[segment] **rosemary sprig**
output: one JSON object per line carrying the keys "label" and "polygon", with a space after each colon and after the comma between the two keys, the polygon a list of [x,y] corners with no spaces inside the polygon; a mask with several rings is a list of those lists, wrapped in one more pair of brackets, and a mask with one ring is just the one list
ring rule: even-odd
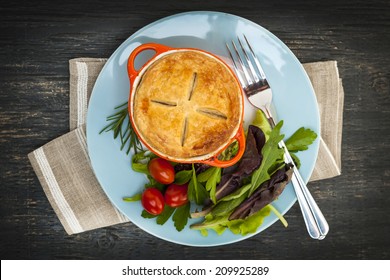
{"label": "rosemary sprig", "polygon": [[113,132],[115,140],[119,136],[121,140],[121,145],[120,150],[122,150],[127,146],[126,154],[128,154],[133,147],[134,152],[137,153],[143,150],[142,146],[136,134],[133,129],[129,120],[129,116],[128,111],[127,102],[126,102],[114,108],[117,112],[107,117],[105,120],[111,122],[103,128],[99,133],[100,134],[104,132],[114,131]]}

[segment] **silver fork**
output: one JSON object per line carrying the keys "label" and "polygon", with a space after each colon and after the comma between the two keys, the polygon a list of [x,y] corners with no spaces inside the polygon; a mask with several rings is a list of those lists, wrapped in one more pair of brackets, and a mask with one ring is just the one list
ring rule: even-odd
{"label": "silver fork", "polygon": [[[264,112],[272,127],[276,124],[272,116],[270,107],[272,103],[272,90],[269,85],[263,69],[248,40],[244,34],[246,48],[237,36],[237,41],[239,45],[239,50],[233,40],[231,43],[234,53],[226,42],[226,46],[233,64],[234,69],[246,95],[250,103]],[[283,140],[278,145],[285,150],[284,157],[285,162],[293,165],[293,171],[292,182],[303,216],[309,235],[314,239],[324,239],[329,230],[329,227],[324,216],[310,193],[304,181],[294,163],[289,153]]]}

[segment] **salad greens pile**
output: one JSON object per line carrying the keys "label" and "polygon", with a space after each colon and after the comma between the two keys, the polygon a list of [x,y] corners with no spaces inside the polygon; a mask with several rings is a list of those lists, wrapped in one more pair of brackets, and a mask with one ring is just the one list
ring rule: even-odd
{"label": "salad greens pile", "polygon": [[[272,212],[276,214],[286,227],[287,223],[271,202],[277,199],[291,179],[293,166],[284,162],[284,150],[277,145],[285,136],[280,132],[284,121],[280,121],[273,129],[269,124],[264,114],[259,110],[253,123],[249,126],[246,136],[246,149],[243,156],[239,162],[233,166],[226,168],[213,167],[203,164],[189,164],[173,163],[175,171],[175,177],[174,184],[181,185],[188,184],[188,203],[175,208],[165,205],[161,214],[157,215],[150,214],[144,210],[141,215],[145,218],[155,219],[156,223],[162,225],[172,217],[176,230],[180,231],[187,225],[189,218],[203,218],[200,222],[190,225],[190,229],[199,230],[202,235],[207,235],[210,229],[221,235],[227,228],[235,234],[244,235],[255,232],[267,216]],[[309,129],[300,128],[285,142],[288,149],[291,153],[295,164],[299,168],[300,162],[296,152],[307,150],[309,145],[313,143],[317,136],[315,132]],[[167,187],[157,182],[148,172],[148,162],[156,156],[148,151],[142,151],[135,154],[132,159],[132,170],[146,174],[149,181],[144,188],[154,187],[162,191]],[[238,145],[235,141],[222,154],[223,159],[229,159],[237,153]],[[131,202],[141,200],[141,193],[131,197],[127,197],[123,200]],[[191,214],[191,202],[201,208]]]}

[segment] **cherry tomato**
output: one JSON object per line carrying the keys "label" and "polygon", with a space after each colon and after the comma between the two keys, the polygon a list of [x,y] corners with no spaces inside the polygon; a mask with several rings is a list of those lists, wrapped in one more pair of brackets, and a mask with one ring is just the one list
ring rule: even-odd
{"label": "cherry tomato", "polygon": [[164,208],[164,198],[162,194],[158,189],[154,188],[148,188],[143,192],[141,200],[142,205],[147,212],[153,215],[157,215],[161,214]]}
{"label": "cherry tomato", "polygon": [[160,158],[153,158],[149,163],[148,167],[150,174],[154,179],[160,183],[165,184],[170,184],[174,182],[175,178],[175,172],[173,167],[167,160]]}
{"label": "cherry tomato", "polygon": [[170,185],[169,185],[165,192],[165,196],[164,194],[166,204],[171,207],[178,207],[183,205],[187,203],[188,202],[188,198],[187,194],[188,190],[188,186],[187,184],[181,185],[172,184]]}

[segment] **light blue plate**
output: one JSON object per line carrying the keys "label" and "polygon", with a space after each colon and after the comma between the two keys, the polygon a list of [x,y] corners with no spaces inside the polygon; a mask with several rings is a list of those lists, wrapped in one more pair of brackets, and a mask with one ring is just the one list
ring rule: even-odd
{"label": "light blue plate", "polygon": [[[154,42],[174,47],[189,47],[202,49],[223,57],[228,57],[224,42],[235,39],[237,35],[246,34],[261,62],[274,93],[274,103],[278,113],[278,119],[284,119],[283,133],[288,136],[302,126],[310,128],[319,134],[320,130],[319,113],[314,91],[306,73],[298,60],[285,44],[264,28],[246,19],[229,14],[214,12],[190,12],[167,17],[146,26],[127,39],[111,56],[98,77],[90,100],[87,118],[87,134],[89,154],[96,177],[113,204],[136,225],[152,235],[175,243],[196,246],[213,246],[234,243],[254,235],[241,236],[232,234],[228,229],[220,236],[211,230],[206,238],[198,231],[189,229],[189,225],[194,223],[198,220],[190,220],[186,228],[180,232],[176,231],[171,220],[162,226],[156,224],[154,220],[141,218],[142,205],[138,202],[131,203],[122,201],[123,197],[133,195],[142,191],[146,180],[144,175],[133,172],[130,165],[131,156],[120,150],[120,138],[114,140],[111,132],[99,135],[99,131],[106,125],[106,117],[114,112],[114,107],[127,101],[130,89],[126,66],[128,57],[132,50],[143,43]],[[319,142],[317,137],[316,142],[306,151],[299,154],[302,164],[301,173],[306,182],[312,173],[318,152]],[[296,201],[296,196],[290,184],[277,201],[273,204],[281,213],[286,213]],[[272,213],[264,222],[257,233],[261,232],[278,220]],[[245,107],[245,124],[248,125],[255,109],[246,102]],[[136,63],[136,69],[145,62],[148,54],[141,54]]]}

